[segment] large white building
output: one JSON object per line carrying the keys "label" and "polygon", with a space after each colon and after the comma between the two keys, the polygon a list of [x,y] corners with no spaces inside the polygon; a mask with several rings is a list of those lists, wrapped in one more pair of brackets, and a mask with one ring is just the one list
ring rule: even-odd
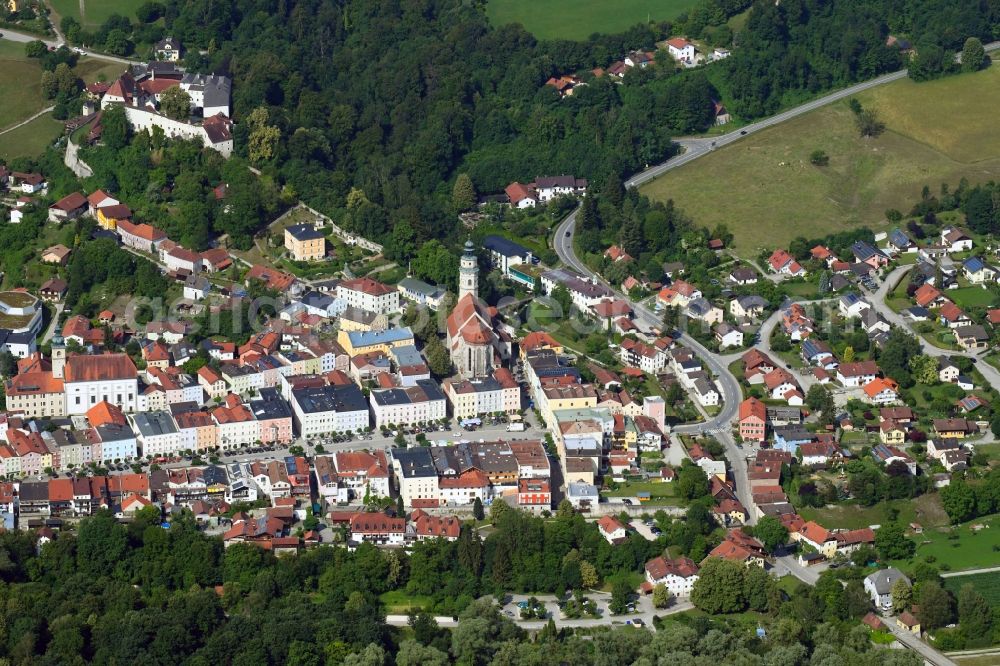
{"label": "large white building", "polygon": [[102,401],[106,401],[127,412],[135,412],[138,389],[137,369],[128,354],[76,355],[66,358],[64,363],[56,357],[56,350],[53,348],[52,370],[53,376],[64,378],[66,405],[66,413],[71,416],[84,414],[92,407]]}
{"label": "large white building", "polygon": [[[604,285],[588,280],[583,276],[567,269],[554,269],[544,272],[540,277],[543,290],[546,295],[551,295],[554,289],[561,285],[567,289],[571,297],[573,305],[581,311],[587,311],[605,299],[614,298],[614,294]],[[569,314],[563,313],[563,317]]]}
{"label": "large white building", "polygon": [[356,433],[364,431],[370,426],[368,405],[360,389],[353,384],[293,389],[291,401],[296,432],[301,437],[350,431]]}
{"label": "large white building", "polygon": [[419,505],[432,505],[439,504],[440,500],[438,481],[438,474],[429,449],[424,447],[418,447],[411,449],[395,449],[391,451],[392,464],[399,488],[399,492],[405,506],[413,508],[415,500]]}
{"label": "large white building", "polygon": [[349,306],[355,307],[366,311],[380,314],[396,312],[399,310],[399,291],[368,277],[362,277],[338,283],[336,290],[336,296]]}
{"label": "large white building", "polygon": [[674,559],[667,559],[661,556],[646,563],[645,568],[646,581],[652,585],[664,584],[668,591],[676,597],[686,597],[690,596],[694,584],[698,579],[699,568],[693,560],[685,557]]}
{"label": "large white building", "polygon": [[445,395],[434,381],[429,379],[416,380],[416,385],[411,387],[381,389],[371,390],[370,400],[376,428],[391,424],[398,425],[412,425],[440,420],[446,416],[446,402]]}
{"label": "large white building", "polygon": [[521,402],[521,394],[520,387],[506,368],[498,368],[493,375],[480,379],[451,381],[445,384],[445,392],[451,405],[454,418],[471,418],[486,414],[500,413],[513,414],[520,410]]}

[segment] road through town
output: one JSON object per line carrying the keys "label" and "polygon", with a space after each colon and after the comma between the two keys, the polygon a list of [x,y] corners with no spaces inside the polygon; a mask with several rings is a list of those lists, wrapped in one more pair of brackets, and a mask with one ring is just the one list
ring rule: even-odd
{"label": "road through town", "polygon": [[[900,70],[842,89],[718,137],[679,138],[675,142],[682,151],[659,165],[650,167],[628,179],[625,187],[636,187],[693,161],[721,147],[740,140],[745,136],[782,123],[837,101],[878,86],[905,78],[908,71]],[[721,409],[715,416],[700,424],[676,427],[674,431],[684,433],[713,433],[725,447],[732,467],[738,494],[755,521],[756,510],[751,497],[746,460],[732,437],[731,430],[742,395],[737,380],[728,369],[724,359],[710,351],[693,338],[681,336],[678,342],[698,354],[709,371],[716,376],[721,395]],[[553,241],[554,248],[559,258],[565,265],[590,278],[605,285],[618,297],[631,303],[639,323],[648,329],[660,327],[661,318],[643,304],[634,302],[583,264],[576,255],[573,243],[578,207],[558,225]],[[988,52],[1000,49],[1000,42],[992,42],[984,47]],[[1000,380],[1000,373],[986,371],[983,375],[993,382],[989,374],[996,374]]]}

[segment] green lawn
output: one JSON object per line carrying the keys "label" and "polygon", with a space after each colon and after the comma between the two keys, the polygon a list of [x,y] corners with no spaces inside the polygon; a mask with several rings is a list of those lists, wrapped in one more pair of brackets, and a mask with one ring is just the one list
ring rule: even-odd
{"label": "green lawn", "polygon": [[48,115],[38,118],[30,123],[9,132],[0,135],[0,158],[8,161],[16,157],[29,156],[36,156],[42,153],[49,144],[63,132],[63,123],[55,120]]}
{"label": "green lawn", "polygon": [[41,91],[40,80],[42,69],[37,61],[27,59],[24,53],[24,44],[4,40],[0,40],[0,129],[11,126],[46,107],[48,103]]}
{"label": "green lawn", "polygon": [[945,587],[957,595],[963,586],[967,584],[972,584],[975,589],[995,607],[1000,607],[1000,572],[991,572],[971,575],[945,578],[944,581]]}
{"label": "green lawn", "polygon": [[[641,192],[661,201],[670,198],[699,224],[709,227],[725,223],[735,235],[733,249],[741,256],[756,256],[760,250],[785,245],[797,235],[821,236],[837,230],[863,225],[876,229],[888,229],[883,212],[890,208],[908,211],[926,183],[935,191],[943,181],[955,186],[964,176],[974,183],[1000,178],[1000,136],[990,115],[940,111],[944,108],[1000,108],[1000,68],[995,67],[976,73],[920,84],[905,80],[879,87],[857,96],[862,103],[876,106],[889,130],[879,138],[865,140],[859,137],[846,101],[835,103],[745,138],[645,185]],[[815,167],[808,162],[811,152],[823,149],[831,159],[827,167]]]}
{"label": "green lawn", "polygon": [[[494,27],[518,22],[539,39],[561,39],[584,40],[595,32],[610,34],[622,32],[635,24],[674,18],[697,4],[694,0],[617,0],[613,2],[598,2],[584,3],[577,0],[489,0],[486,13]],[[60,0],[67,3],[72,0]]]}
{"label": "green lawn", "polygon": [[980,307],[990,307],[994,305],[995,298],[991,292],[979,286],[971,286],[947,291],[947,295],[961,308]]}
{"label": "green lawn", "polygon": [[649,482],[625,482],[618,485],[618,489],[601,492],[608,497],[635,497],[638,492],[650,492],[650,498],[648,505],[679,505],[684,502],[675,496],[673,483]]}
{"label": "green lawn", "polygon": [[429,608],[433,602],[430,597],[419,595],[410,595],[402,590],[391,590],[380,595],[380,599],[385,607],[387,613],[396,614],[406,614],[411,608],[424,609]]}
{"label": "green lawn", "polygon": [[[136,19],[135,10],[147,0],[49,0],[50,5],[59,17],[71,16],[80,21],[85,30],[96,30],[113,14],[120,14],[125,16],[135,23]],[[84,10],[81,17],[81,6]]]}
{"label": "green lawn", "polygon": [[[1000,514],[982,519],[978,519],[964,525],[931,530],[926,530],[921,534],[914,537],[918,545],[915,557],[934,556],[939,563],[947,563],[952,571],[959,571],[966,569],[996,566],[1000,560]],[[990,526],[977,532],[969,529],[972,524],[982,524]],[[959,538],[949,539],[955,534]]]}
{"label": "green lawn", "polygon": [[889,505],[894,506],[899,512],[898,520],[905,524],[916,521],[925,527],[940,526],[947,524],[947,517],[940,505],[939,497],[936,493],[922,496],[912,501],[901,501],[883,502],[871,507],[863,507],[850,503],[843,503],[833,506],[818,509],[804,506],[799,508],[799,514],[806,520],[814,520],[826,528],[858,529],[886,522],[887,516],[886,510]]}

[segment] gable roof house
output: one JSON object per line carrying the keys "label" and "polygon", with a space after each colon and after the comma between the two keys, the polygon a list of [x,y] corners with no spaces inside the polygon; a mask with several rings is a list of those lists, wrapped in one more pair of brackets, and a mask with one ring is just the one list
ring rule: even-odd
{"label": "gable roof house", "polygon": [[793,277],[802,276],[806,275],[806,271],[786,250],[778,248],[772,253],[768,260],[768,264],[772,272]]}
{"label": "gable roof house", "polygon": [[993,282],[997,280],[997,271],[993,267],[988,265],[980,257],[974,256],[965,259],[962,263],[962,269],[964,275],[970,284],[977,285],[989,282]]}

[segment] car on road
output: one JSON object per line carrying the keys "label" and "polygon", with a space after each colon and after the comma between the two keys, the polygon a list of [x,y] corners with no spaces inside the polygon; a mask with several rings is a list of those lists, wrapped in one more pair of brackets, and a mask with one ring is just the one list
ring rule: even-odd
{"label": "car on road", "polygon": [[747,130],[741,130],[740,133],[741,137],[742,136],[747,134]]}
{"label": "car on road", "polygon": [[631,499],[626,498],[622,500],[623,504],[628,505],[626,506],[631,506],[633,503]]}
{"label": "car on road", "polygon": [[566,231],[565,236],[567,238],[571,236],[571,231]]}

